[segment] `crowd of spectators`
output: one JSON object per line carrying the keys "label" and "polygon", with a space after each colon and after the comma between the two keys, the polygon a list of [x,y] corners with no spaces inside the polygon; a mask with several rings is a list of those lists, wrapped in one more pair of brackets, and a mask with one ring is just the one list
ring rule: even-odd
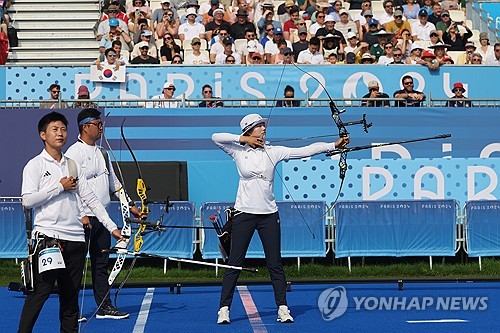
{"label": "crowd of spectators", "polygon": [[[358,0],[326,2],[306,0],[287,0],[277,8],[272,0],[211,0],[200,5],[197,0],[162,0],[161,6],[153,11],[145,0],[136,0],[123,12],[124,4],[114,0],[105,8],[97,32],[97,39],[101,42],[98,61],[105,61],[104,53],[118,41],[121,45],[121,62],[139,64],[279,64],[294,62],[304,64],[419,64],[434,70],[443,64],[498,65],[500,60],[499,44],[490,45],[488,33],[480,33],[477,44],[471,40],[473,33],[466,21],[456,22],[451,19],[449,10],[459,10],[461,5],[454,1],[418,0],[383,0],[383,10],[373,11],[371,0]],[[286,54],[294,55],[290,59]]]}

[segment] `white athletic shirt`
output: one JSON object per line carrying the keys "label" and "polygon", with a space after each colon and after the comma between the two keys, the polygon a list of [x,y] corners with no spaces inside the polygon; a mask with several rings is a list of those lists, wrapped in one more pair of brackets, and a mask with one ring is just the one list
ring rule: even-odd
{"label": "white athletic shirt", "polygon": [[79,178],[76,191],[65,191],[60,181],[64,176],[69,177],[68,160],[64,155],[59,163],[53,159],[45,149],[40,154],[29,161],[23,170],[22,193],[22,200],[25,208],[33,208],[34,224],[34,232],[40,232],[50,237],[63,240],[85,242],[84,231],[80,218],[82,215],[79,210],[77,195],[81,198],[90,208],[96,216],[110,232],[118,228],[115,223],[111,220],[104,207],[94,194],[80,168],[76,163]]}
{"label": "white athletic shirt", "polygon": [[239,141],[240,135],[225,133],[216,133],[212,135],[212,139],[216,145],[232,157],[236,163],[240,179],[235,204],[235,208],[240,211],[253,214],[269,214],[278,211],[274,195],[274,180],[275,166],[282,160],[296,159],[308,157],[329,151],[335,150],[335,144],[320,142],[308,146],[297,148],[292,148],[281,146],[274,146],[266,145],[265,148],[259,148],[255,149],[246,144],[242,145]]}
{"label": "white athletic shirt", "polygon": [[[112,168],[107,165],[103,155],[97,145],[91,146],[82,141],[79,135],[79,140],[69,147],[65,155],[75,161],[80,167],[87,180],[90,187],[104,207],[108,206],[111,200],[110,193],[114,193],[119,200],[118,191],[122,185],[116,176]],[[83,205],[85,215],[90,216],[95,216],[87,205]]]}

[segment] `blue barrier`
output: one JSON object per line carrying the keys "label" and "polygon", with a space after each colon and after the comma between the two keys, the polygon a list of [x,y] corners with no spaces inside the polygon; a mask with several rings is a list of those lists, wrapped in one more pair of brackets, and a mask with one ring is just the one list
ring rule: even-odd
{"label": "blue barrier", "polygon": [[[278,202],[278,206],[281,224],[281,251],[282,257],[324,257],[326,254],[325,235],[325,219],[326,203],[323,201],[314,201],[302,202]],[[210,230],[206,230],[204,234],[204,242],[202,250],[202,258],[209,259],[221,258],[218,248],[218,240],[215,231]],[[201,221],[204,226],[212,226],[209,216],[222,212],[222,214],[225,207],[234,205],[234,202],[210,202],[202,204],[201,215]],[[247,258],[264,258],[264,252],[259,238],[257,232],[255,232],[247,252]],[[311,232],[314,231],[314,238]]]}
{"label": "blue barrier", "polygon": [[466,236],[467,248],[469,257],[492,256],[500,256],[500,201],[496,200],[490,201],[468,201],[465,206],[466,226]]}
{"label": "blue barrier", "polygon": [[420,201],[362,201],[342,202],[335,205],[334,210],[336,222],[336,247],[335,254],[337,258],[348,257],[373,256],[454,256],[456,241],[456,204],[454,200],[422,200]]}
{"label": "blue barrier", "polygon": [[0,233],[1,237],[0,248],[0,258],[21,258],[27,256],[26,233],[24,215],[20,200],[8,200],[0,202]]}
{"label": "blue barrier", "polygon": [[[150,233],[144,236],[144,244],[141,250],[143,252],[153,253],[158,255],[185,258],[193,258],[193,254],[196,246],[192,243],[195,238],[195,229],[170,228],[160,235],[154,233]],[[158,221],[162,219],[163,224],[169,226],[196,226],[195,214],[196,216],[195,204],[191,202],[171,201],[174,205],[169,208],[169,214],[165,210],[165,204],[149,204],[150,212],[147,221]],[[116,224],[121,228],[123,224],[120,210],[120,206],[118,202],[112,202],[108,208],[111,218],[118,223]]]}

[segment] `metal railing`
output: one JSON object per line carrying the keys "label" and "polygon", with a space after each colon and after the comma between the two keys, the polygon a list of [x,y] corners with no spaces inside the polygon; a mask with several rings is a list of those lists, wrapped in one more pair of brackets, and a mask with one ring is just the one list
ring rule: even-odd
{"label": "metal railing", "polygon": [[477,1],[467,1],[466,8],[466,17],[473,22],[474,28],[482,32],[487,32],[490,39],[490,44],[494,44],[500,41],[499,33],[500,35],[499,25],[495,24],[494,20],[487,11],[482,8],[481,2]]}

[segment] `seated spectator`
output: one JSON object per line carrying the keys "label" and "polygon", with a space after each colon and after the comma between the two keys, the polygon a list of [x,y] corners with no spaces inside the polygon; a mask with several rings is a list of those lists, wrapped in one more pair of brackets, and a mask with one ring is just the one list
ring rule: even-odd
{"label": "seated spectator", "polygon": [[245,32],[245,37],[246,41],[245,42],[240,44],[239,48],[235,51],[240,54],[242,60],[242,64],[246,64],[247,60],[247,56],[248,56],[250,52],[255,52],[264,53],[264,49],[261,44],[257,41],[256,36],[255,30],[249,30]]}
{"label": "seated spectator", "polygon": [[410,52],[410,56],[406,57],[405,62],[407,63],[405,64],[409,64],[416,65],[414,64],[426,65],[426,64],[421,58],[423,50],[421,46],[416,43],[415,43],[411,45]]}
{"label": "seated spectator", "polygon": [[212,20],[205,25],[206,36],[207,40],[211,40],[215,31],[217,31],[222,28],[224,28],[224,30],[228,31],[230,27],[230,23],[226,21],[223,19],[224,15],[224,11],[222,8],[218,8],[213,11],[213,20]]}
{"label": "seated spectator", "polygon": [[292,51],[291,50],[291,49],[287,47],[287,44],[285,40],[280,40],[278,43],[278,48],[279,52],[276,54],[272,56],[272,64],[283,64],[286,57],[284,53],[285,49]]}
{"label": "seated spectator", "polygon": [[123,39],[122,43],[122,47],[125,47],[124,43],[130,43],[131,40],[127,26],[124,22],[116,18],[111,17],[109,20],[104,21],[99,24],[98,29],[97,36],[97,40],[100,41],[105,38],[110,42],[117,40]]}
{"label": "seated spectator", "polygon": [[264,64],[264,61],[262,53],[256,52],[254,53],[253,53],[247,64],[258,65]]}
{"label": "seated spectator", "polygon": [[242,62],[241,57],[238,53],[233,51],[233,44],[231,38],[227,37],[221,42],[224,46],[224,50],[223,52],[218,54],[215,58],[215,64],[225,64],[228,56],[232,56],[235,60],[235,64],[241,64]]}
{"label": "seated spectator", "polygon": [[242,11],[246,11],[246,20],[251,23],[253,24],[254,18],[254,10],[248,6],[248,4],[246,0],[234,0],[233,7],[233,12],[230,13],[230,22],[234,23],[238,21],[238,17]]}
{"label": "seated spectator", "polygon": [[[330,64],[334,65],[339,63],[338,59],[338,55],[334,53],[330,53],[327,58],[326,61]],[[352,55],[353,55],[352,59],[354,59],[352,63],[353,65],[355,62],[355,57],[354,53],[351,52],[346,54],[346,63],[350,63],[348,61],[349,56]]]}
{"label": "seated spectator", "polygon": [[403,60],[403,56],[404,54],[402,50],[398,47],[397,47],[393,49],[393,61],[389,64],[392,65],[402,65],[406,64]]}
{"label": "seated spectator", "polygon": [[[88,89],[86,85],[81,85],[78,89],[77,95],[77,99],[80,100],[89,100],[90,98],[90,94]],[[73,103],[72,107],[75,108],[98,108],[98,107],[97,103],[90,101],[78,101]]]}
{"label": "seated spectator", "polygon": [[293,51],[288,47],[285,47],[283,51],[284,56],[283,63],[284,64],[292,64],[295,62],[294,57]]}
{"label": "seated spectator", "polygon": [[173,37],[170,33],[166,33],[164,37],[164,42],[161,48],[160,49],[161,62],[172,61],[173,56],[180,53],[181,50],[179,45],[176,44]]}
{"label": "seated spectator", "polygon": [[420,5],[413,0],[406,0],[407,3],[406,4],[402,6],[404,15],[407,19],[416,19],[418,18],[418,14],[420,10]]}
{"label": "seated spectator", "polygon": [[145,41],[143,41],[139,43],[134,47],[134,50],[136,46],[140,52],[141,53],[137,56],[132,58],[133,59],[129,62],[132,64],[159,64],[160,62],[156,57],[152,57],[149,53],[150,47],[149,48],[149,43]]}
{"label": "seated spectator", "polygon": [[442,60],[443,64],[448,65],[452,65],[454,64],[454,60],[449,56],[445,56]]}
{"label": "seated spectator", "polygon": [[[317,31],[321,28],[324,28],[325,26],[325,20],[327,15],[324,13],[318,13],[316,16],[316,22],[310,25],[309,29],[308,31],[311,36],[316,36]],[[332,15],[331,19],[333,19],[335,21],[334,17]]]}
{"label": "seated spectator", "polygon": [[[471,38],[473,34],[471,30],[466,26],[465,20],[461,25],[466,29],[465,33],[459,31],[458,27],[456,26],[455,22],[451,25],[443,35],[443,42],[450,45],[449,51],[465,51],[465,46],[469,38]],[[436,33],[437,36],[437,30]]]}
{"label": "seated spectator", "polygon": [[432,23],[436,26],[437,26],[437,23],[441,21],[442,7],[440,3],[439,2],[435,2],[433,5],[432,15],[430,12],[429,15],[428,21]]}
{"label": "seated spectator", "polygon": [[100,41],[105,34],[109,33],[110,29],[110,19],[116,19],[118,23],[112,23],[116,26],[119,26],[121,30],[127,34],[129,33],[128,29],[127,24],[124,20],[118,17],[119,7],[115,5],[109,5],[108,10],[108,14],[103,17],[102,21],[99,23],[97,33],[97,40]]}
{"label": "seated spectator", "polygon": [[[378,81],[373,80],[368,83],[368,87],[369,93],[368,93],[361,98],[366,99],[381,99],[379,98],[385,99],[385,98],[389,99],[391,97],[385,93],[380,92]],[[371,107],[389,107],[390,105],[390,101],[388,100],[381,100],[377,101],[371,100],[363,100],[362,102],[362,106]]]}
{"label": "seated spectator", "polygon": [[141,12],[145,13],[144,17],[148,19],[152,18],[152,12],[151,8],[147,5],[146,6],[145,0],[133,0],[132,4],[127,8],[126,14],[130,16],[129,14],[133,13],[137,13]]}
{"label": "seated spectator", "polygon": [[443,64],[443,59],[446,55],[446,50],[451,46],[447,44],[443,44],[442,42],[438,42],[437,44],[427,47],[432,50],[434,50],[433,51],[436,61],[440,63],[441,64]]}
{"label": "seated spectator", "polygon": [[[162,7],[156,9],[153,11],[151,19],[152,25],[156,24],[156,26],[161,23],[164,18],[164,14],[167,12],[171,12],[172,14],[172,19],[176,21],[177,25],[177,28],[180,24],[180,19],[176,8],[170,6],[170,0],[161,0],[160,4],[161,6]],[[157,29],[151,29],[154,31]],[[158,36],[160,38],[164,38],[159,36]]]}
{"label": "seated spectator", "polygon": [[500,43],[496,43],[494,46],[494,57],[486,59],[486,65],[491,66],[500,66]]}
{"label": "seated spectator", "polygon": [[296,61],[299,53],[304,50],[307,49],[309,44],[307,40],[307,29],[303,27],[299,27],[298,32],[299,40],[292,44],[292,47],[295,61]]}
{"label": "seated spectator", "polygon": [[337,55],[341,55],[343,59],[343,57],[345,53],[344,47],[346,46],[340,42],[340,41],[344,38],[330,33],[320,39],[322,45],[321,46],[320,51],[322,48],[324,57],[326,57],[330,54],[333,53],[337,53]]}
{"label": "seated spectator", "polygon": [[[340,11],[345,8],[343,6],[343,2],[340,0],[335,0],[333,3],[333,4],[328,10],[326,14],[328,15],[332,15],[336,23],[340,21]],[[352,18],[350,14],[349,15],[349,20],[353,21],[352,20]],[[317,18],[317,13],[316,15],[316,20]]]}
{"label": "seated spectator", "polygon": [[290,40],[291,33],[291,29],[297,29],[296,23],[299,19],[299,11],[297,6],[293,6],[295,7],[291,9],[289,13],[290,17],[290,19],[285,22],[283,26],[283,35],[285,40]]}
{"label": "seated spectator", "polygon": [[438,31],[436,30],[432,30],[429,35],[430,39],[429,41],[426,41],[427,47],[429,47],[435,45],[439,42],[441,42]]}
{"label": "seated spectator", "polygon": [[481,32],[479,36],[480,44],[479,48],[475,52],[479,53],[482,57],[483,62],[487,60],[489,58],[493,58],[494,56],[494,50],[493,46],[490,45],[489,41],[489,37],[487,32]]}
{"label": "seated spectator", "polygon": [[140,38],[140,42],[135,45],[132,52],[131,51],[131,56],[132,60],[142,54],[142,50],[140,49],[139,45],[144,45],[143,42],[147,44],[148,44],[148,52],[149,56],[158,59],[158,52],[156,46],[156,44],[151,41],[152,37],[152,32],[149,30],[144,30],[141,34]]}
{"label": "seated spectator", "polygon": [[315,37],[312,37],[309,42],[309,47],[305,50],[300,52],[297,59],[297,63],[302,64],[322,64],[324,63],[324,59],[323,55],[319,52],[320,46],[320,42],[319,38]]}
{"label": "seated spectator", "polygon": [[196,37],[201,39],[205,39],[205,27],[200,23],[195,21],[197,16],[195,9],[191,8],[187,8],[186,15],[187,19],[186,23],[180,25],[179,30],[179,39],[184,40],[191,40]]}
{"label": "seated spectator", "polygon": [[163,93],[152,97],[152,101],[146,103],[146,108],[178,108],[178,101],[173,101],[174,97],[175,89],[176,91],[175,85],[171,82],[166,81],[163,87]]}
{"label": "seated spectator", "polygon": [[[273,63],[273,56],[274,56],[279,53],[279,50],[278,45],[281,40],[283,40],[283,33],[281,28],[275,28],[273,32],[275,34],[274,35],[273,39],[267,42],[264,48],[265,53],[265,57],[266,63],[271,64]],[[291,48],[292,46],[290,42],[286,40],[287,46],[287,47]]]}
{"label": "seated spectator", "polygon": [[194,20],[196,20],[194,21],[203,25],[203,15],[199,14],[198,12],[200,8],[200,5],[199,5],[197,0],[187,0],[185,7],[186,8],[186,12],[180,19],[180,24],[183,24],[187,22],[187,15],[188,15],[187,11],[194,12],[196,16]]}
{"label": "seated spectator", "polygon": [[379,57],[383,55],[385,51],[385,47],[389,44],[392,46],[391,42],[390,41],[392,38],[392,34],[387,32],[384,30],[380,30],[380,31],[375,34],[374,34],[378,39],[378,43],[375,44],[370,47],[370,54],[375,57],[375,61],[378,61]]}
{"label": "seated spectator", "polygon": [[474,43],[472,42],[467,42],[465,46],[465,53],[459,55],[457,59],[457,64],[461,65],[466,64],[471,64],[472,62],[472,56],[476,49],[476,47]]}
{"label": "seated spectator", "polygon": [[156,27],[156,31],[158,38],[162,39],[165,35],[167,33],[175,37],[178,36],[179,28],[179,20],[175,19],[174,17],[174,13],[171,9],[167,9],[163,14],[161,18]]}
{"label": "seated spectator", "polygon": [[201,41],[200,39],[195,37],[191,41],[192,52],[185,56],[184,63],[184,64],[191,65],[206,64],[210,64],[210,61],[209,56],[206,51],[202,53],[200,50],[201,48]]}
{"label": "seated spectator", "polygon": [[426,100],[426,96],[422,92],[414,90],[414,85],[413,78],[408,75],[404,75],[402,81],[403,89],[394,92],[393,97],[395,98],[404,99],[404,101],[395,101],[395,107],[419,107],[422,101]]}
{"label": "seated spectator", "polygon": [[128,16],[123,12],[122,11],[118,2],[117,1],[113,1],[108,7],[104,9],[104,12],[101,18],[101,21],[105,21],[109,19],[110,18],[116,18],[120,20],[124,21],[125,24],[128,24]]}
{"label": "seated spectator", "polygon": [[379,21],[382,26],[386,31],[387,29],[385,26],[387,23],[394,20],[394,16],[393,18],[394,12],[393,1],[391,0],[385,0],[383,3],[383,7],[385,12],[379,17]]}
{"label": "seated spectator", "polygon": [[411,32],[411,26],[409,22],[404,20],[403,19],[403,12],[399,9],[394,11],[394,20],[389,22],[385,25],[385,30],[389,33],[396,35],[400,35],[403,30],[405,29]]}
{"label": "seated spectator", "polygon": [[483,58],[481,54],[476,52],[472,54],[472,59],[470,64],[475,65],[482,65],[483,63]]}
{"label": "seated spectator", "polygon": [[[120,41],[113,41],[111,45],[111,46],[115,51],[117,55],[117,61],[125,65],[129,63],[129,52],[125,50],[122,50],[122,45]],[[105,50],[103,50],[98,59],[101,62],[105,60]]]}
{"label": "seated spectator", "polygon": [[392,44],[390,43],[386,43],[384,46],[384,54],[381,56],[379,58],[377,63],[381,65],[387,65],[393,62],[394,61],[393,54],[393,50],[394,48]]}
{"label": "seated spectator", "polygon": [[236,64],[236,58],[232,55],[228,55],[225,60],[225,64],[229,64],[232,65]]}
{"label": "seated spectator", "polygon": [[67,108],[69,107],[67,102],[63,101],[60,102],[61,96],[61,89],[59,84],[54,83],[49,86],[48,90],[50,94],[50,101],[40,103],[40,108],[48,109]]}
{"label": "seated spectator", "polygon": [[176,65],[177,65],[183,64],[183,59],[180,54],[175,54],[177,55],[174,55],[172,59],[171,64]]}
{"label": "seated spectator", "polygon": [[269,9],[265,11],[260,19],[257,24],[259,30],[260,36],[264,36],[267,29],[271,29],[271,27],[268,27],[268,25],[272,25],[272,29],[277,28],[282,28],[281,22],[274,20],[274,11]]}
{"label": "seated spectator", "polygon": [[[265,49],[265,47],[266,43],[274,38],[274,26],[271,24],[267,24],[264,31],[264,36],[261,35],[261,39],[260,42]],[[277,28],[280,30],[281,30],[281,28]]]}
{"label": "seated spectator", "polygon": [[[300,107],[300,101],[294,100],[278,100],[276,104],[276,107]],[[291,85],[287,85],[284,90],[284,99],[294,99],[294,89]]]}
{"label": "seated spectator", "polygon": [[436,29],[439,35],[439,39],[442,40],[444,35],[447,31],[453,22],[452,21],[450,17],[450,13],[446,10],[444,10],[441,15],[441,21],[439,21],[436,25]]}
{"label": "seated spectator", "polygon": [[[398,47],[402,50],[403,54],[403,60],[404,60],[410,55],[411,47],[413,43],[410,32],[409,30],[403,29],[403,30],[400,35],[400,38],[398,38],[396,43],[396,47]],[[432,33],[431,31],[431,35],[432,37]],[[436,35],[437,37],[437,32]]]}
{"label": "seated spectator", "polygon": [[[149,26],[148,21],[143,15],[145,13],[141,13],[138,15],[134,14],[134,18],[131,19],[128,26],[129,26],[129,31],[133,36],[132,41],[133,39],[134,44],[139,43],[141,40],[141,36],[142,32],[147,31],[145,30],[151,31]],[[151,40],[154,42],[154,35]]]}
{"label": "seated spectator", "polygon": [[210,100],[211,99],[221,99],[217,97],[213,97],[213,90],[211,86],[207,84],[202,87],[202,92],[203,98],[208,99],[208,101],[203,101],[198,104],[198,107],[215,108],[222,108],[224,105],[222,101],[218,101]]}
{"label": "seated spectator", "polygon": [[364,42],[358,43],[357,33],[350,31],[347,35],[347,45],[344,49],[345,54],[352,52],[356,57],[359,53],[361,48],[361,43],[368,45],[368,43]]}
{"label": "seated spectator", "polygon": [[449,107],[471,107],[473,106],[471,101],[464,96],[465,91],[466,91],[462,83],[458,82],[454,83],[452,92],[455,94],[451,98],[452,100],[447,101],[446,106]]}
{"label": "seated spectator", "polygon": [[428,67],[430,71],[431,70],[436,70],[439,68],[440,64],[440,62],[436,60],[436,58],[434,54],[431,51],[425,50],[422,56],[422,59],[425,63],[423,65]]}
{"label": "seated spectator", "polygon": [[[294,0],[286,0],[286,1],[278,6],[277,15],[278,13],[279,20],[281,24],[285,24],[283,23],[290,19],[289,11],[293,8],[297,7],[296,6]],[[309,17],[312,17],[312,13],[316,10],[315,6],[311,6],[312,8],[312,12],[309,12]]]}
{"label": "seated spectator", "polygon": [[215,11],[219,9],[220,10],[222,10],[222,14],[220,20],[223,21],[224,13],[224,6],[220,4],[219,0],[210,0],[209,3],[210,3],[210,7],[202,16],[202,24],[204,24],[207,32],[208,32],[207,25],[209,23],[214,21],[215,17]]}
{"label": "seated spectator", "polygon": [[428,21],[428,14],[425,9],[421,9],[418,14],[418,21],[413,23],[411,26],[412,36],[413,41],[430,41],[430,35],[431,31],[435,31],[436,28],[434,24]]}
{"label": "seated spectator", "polygon": [[368,21],[368,31],[364,33],[361,40],[369,44],[369,48],[373,45],[378,43],[378,39],[377,34],[379,32],[378,25],[379,25],[377,20],[373,19],[372,19]]}
{"label": "seated spectator", "polygon": [[345,40],[347,40],[347,36],[349,32],[353,32],[357,33],[358,29],[356,25],[353,21],[349,20],[349,15],[347,11],[348,10],[343,9],[341,10],[340,11],[340,21],[336,23],[335,24],[335,30],[340,31],[342,34]]}
{"label": "seated spectator", "polygon": [[460,10],[459,3],[459,1],[451,0],[445,0],[441,2],[441,6],[442,6],[444,10]]}
{"label": "seated spectator", "polygon": [[115,70],[118,70],[120,66],[126,65],[124,61],[119,61],[117,56],[117,52],[112,48],[108,48],[105,52],[105,56],[104,61],[102,61],[98,58],[94,63],[97,67],[97,69],[101,70],[103,65],[104,66],[109,65],[113,65],[115,66]]}
{"label": "seated spectator", "polygon": [[215,63],[215,59],[217,55],[224,52],[224,47],[223,40],[228,37],[231,39],[228,32],[229,31],[224,28],[220,28],[218,32],[216,37],[212,39],[216,41],[211,45],[210,50],[210,59],[211,63]]}
{"label": "seated spectator", "polygon": [[[371,9],[369,9],[364,11],[363,12],[362,16],[363,14],[364,21],[365,23],[361,25],[362,24],[358,21],[357,23],[359,24],[358,29],[359,37],[361,38],[365,33],[369,31],[369,25],[368,23],[372,20],[374,20],[373,15],[373,13]],[[336,29],[338,29],[337,24],[336,25]],[[379,20],[374,19],[377,21]]]}
{"label": "seated spectator", "polygon": [[[236,16],[237,18],[236,22],[231,25],[230,28],[229,32],[232,38],[235,39],[244,39],[246,31],[254,31],[255,34],[255,27],[252,22],[251,23],[248,19],[248,14],[247,10],[243,9],[238,9]],[[244,0],[239,0],[242,1],[246,1]]]}
{"label": "seated spectator", "polygon": [[365,65],[369,64],[373,64],[375,61],[374,57],[369,53],[363,53],[360,60],[360,64]]}
{"label": "seated spectator", "polygon": [[372,5],[371,0],[363,0],[361,6],[362,11],[359,13],[353,16],[352,20],[356,23],[359,28],[360,34],[362,30],[361,27],[367,24],[367,20],[365,17],[365,14],[369,11],[373,18],[372,9]]}

